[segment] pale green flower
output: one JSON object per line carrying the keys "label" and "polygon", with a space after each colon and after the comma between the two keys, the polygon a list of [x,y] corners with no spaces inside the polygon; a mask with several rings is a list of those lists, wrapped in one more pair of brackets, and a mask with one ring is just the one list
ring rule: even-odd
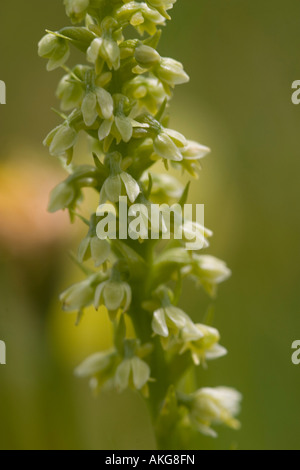
{"label": "pale green flower", "polygon": [[106,369],[110,365],[111,359],[116,356],[116,351],[113,347],[111,350],[96,353],[92,355],[83,361],[75,370],[75,375],[82,378],[94,376],[99,373]]}
{"label": "pale green flower", "polygon": [[120,50],[117,42],[110,37],[101,37],[93,40],[93,41],[87,51],[87,57],[88,61],[95,64],[99,58],[106,62],[110,70],[115,69],[113,70],[118,70],[120,66]]}
{"label": "pale green flower", "polygon": [[209,246],[208,238],[212,237],[213,233],[208,229],[199,223],[195,221],[184,219],[183,224],[179,228],[179,232],[181,232],[183,237],[183,241],[186,245],[187,249],[196,251],[204,249]]}
{"label": "pale green flower", "polygon": [[109,201],[113,203],[119,202],[119,198],[125,193],[128,197],[131,202],[134,203],[140,193],[140,188],[138,184],[130,174],[126,172],[122,171],[121,167],[122,161],[121,155],[117,152],[109,155],[106,159],[106,164],[109,168],[110,172],[110,176],[107,178],[102,187],[100,195],[100,202],[101,204]]}
{"label": "pale green flower", "polygon": [[178,140],[173,138],[171,134],[165,130],[157,135],[154,140],[154,150],[157,155],[162,158],[168,160],[179,162],[183,160],[183,155],[182,157],[181,149],[185,146],[178,144]]}
{"label": "pale green flower", "polygon": [[240,428],[240,422],[234,418],[240,413],[240,405],[242,398],[240,393],[233,389],[225,387],[219,387],[217,388],[203,388],[192,394],[192,404],[190,416],[191,423],[195,426],[198,431],[206,435],[213,437],[217,437],[217,433],[212,428],[213,425],[219,425],[223,424],[231,428],[236,430]]}
{"label": "pale green flower", "polygon": [[74,187],[66,182],[63,182],[53,189],[51,193],[50,200],[48,208],[49,212],[53,213],[70,207],[76,198],[76,191]]}
{"label": "pale green flower", "polygon": [[179,62],[170,58],[162,58],[160,64],[154,69],[156,74],[159,79],[165,83],[173,88],[177,85],[183,84],[189,82],[189,77],[184,70],[183,65]]}
{"label": "pale green flower", "polygon": [[[181,196],[184,189],[182,183],[173,176],[169,174],[165,173],[155,174],[151,173],[152,186],[151,191],[151,202],[159,204],[167,203],[169,204],[171,200],[179,200]],[[149,185],[149,174],[145,173],[141,180],[145,188]]]}
{"label": "pale green flower", "polygon": [[84,378],[91,377],[90,384],[91,388],[95,391],[98,391],[101,386],[108,383],[113,379],[115,372],[117,364],[118,359],[118,355],[116,349],[112,348],[111,350],[96,353],[92,355],[82,362],[75,370],[75,375],[80,378]]}
{"label": "pale green flower", "polygon": [[115,382],[117,389],[121,392],[129,387],[141,391],[145,394],[147,394],[147,383],[149,382],[151,373],[149,365],[141,359],[135,356],[135,357],[129,359],[125,359],[118,367],[115,376]]}
{"label": "pale green flower", "polygon": [[200,161],[211,152],[209,148],[198,143],[193,141],[188,141],[187,145],[182,151],[183,160],[181,163],[182,168],[183,168],[194,177],[197,177],[197,173],[198,169],[201,169],[201,165]]}
{"label": "pale green flower", "polygon": [[165,10],[171,9],[176,2],[178,0],[147,0],[147,3],[156,8],[158,8],[156,7],[167,9]]}
{"label": "pale green flower", "polygon": [[[68,74],[63,77],[60,82],[57,89],[56,95],[61,101],[61,109],[64,111],[68,111],[81,106],[82,101],[84,97],[84,92],[83,81],[86,73],[89,67],[77,66],[73,69],[72,74]],[[73,75],[75,75],[78,79],[77,81]]]}
{"label": "pale green flower", "polygon": [[68,41],[64,39],[53,34],[49,33],[43,37],[40,41],[38,46],[38,50],[39,56],[48,59],[47,70],[52,71],[60,67],[65,64],[69,57],[70,53]]}
{"label": "pale green flower", "polygon": [[99,116],[105,120],[109,120],[113,115],[114,106],[113,99],[109,92],[102,88],[96,87],[94,91],[89,91],[85,96],[83,100],[81,108],[85,124],[89,127],[93,125],[98,117]]}
{"label": "pale green flower", "polygon": [[92,236],[88,235],[81,243],[79,247],[78,254],[78,259],[81,263],[91,258],[92,258],[95,264],[95,267],[99,267],[103,265],[109,259],[111,251],[110,245],[107,240],[101,240],[96,236]]}
{"label": "pale green flower", "polygon": [[134,203],[140,192],[140,188],[137,182],[133,179],[131,175],[125,172],[121,172],[120,174],[113,176],[108,177],[103,186],[101,191],[100,198],[101,203],[109,201],[114,203],[118,202],[120,197],[124,194],[123,187],[125,190],[125,192],[132,203]]}
{"label": "pale green flower", "polygon": [[132,120],[128,117],[124,115],[120,114],[115,116],[115,125],[117,132],[116,138],[119,141],[123,140],[126,144],[127,143],[131,140],[133,132],[133,129]]}
{"label": "pale green flower", "polygon": [[65,155],[67,151],[73,148],[77,141],[78,135],[75,129],[68,124],[69,123],[65,123],[52,130],[48,135],[44,141],[44,145],[49,146],[49,150],[51,155],[58,157]]}
{"label": "pale green flower", "polygon": [[88,8],[90,4],[90,0],[64,0],[67,15],[70,17],[73,23],[77,23],[82,21],[85,17]]}
{"label": "pale green flower", "polygon": [[123,88],[123,93],[131,99],[136,100],[138,104],[139,110],[147,110],[153,114],[154,114],[158,111],[165,99],[165,92],[162,84],[156,77],[152,76],[148,77],[143,75],[139,75],[125,84]]}
{"label": "pale green flower", "polygon": [[211,151],[209,147],[200,144],[194,141],[188,141],[187,144],[183,150],[182,153],[185,160],[192,160],[192,161],[201,159],[208,155]]}
{"label": "pale green flower", "polygon": [[193,263],[191,266],[184,269],[184,273],[192,275],[204,288],[211,296],[215,296],[217,287],[219,284],[227,280],[231,275],[231,270],[227,266],[225,262],[214,257],[209,255],[201,255],[193,254]]}
{"label": "pale green flower", "polygon": [[89,278],[84,281],[73,285],[61,294],[60,299],[63,303],[63,310],[69,312],[82,311],[86,307],[90,306],[93,302],[95,293],[95,288],[93,285],[94,278]]}
{"label": "pale green flower", "polygon": [[116,17],[120,22],[127,21],[142,35],[146,32],[150,35],[154,35],[156,32],[157,26],[165,24],[165,19],[156,9],[150,8],[147,4],[143,2],[131,1],[118,9],[116,13]]}
{"label": "pale green flower", "polygon": [[[162,14],[171,9],[172,9],[177,0],[147,0],[147,2],[150,6],[158,9]],[[169,15],[165,16],[169,19],[170,18]]]}
{"label": "pale green flower", "polygon": [[147,69],[152,67],[161,62],[161,58],[157,51],[151,47],[150,47],[146,45],[142,45],[138,47],[137,47],[135,51],[135,58],[139,65],[142,67]]}
{"label": "pale green flower", "polygon": [[153,316],[152,325],[153,332],[161,337],[161,341],[164,349],[168,349],[178,343],[179,336],[184,328],[189,324],[192,329],[192,322],[189,316],[182,310],[172,305],[168,305],[170,306],[163,307],[155,311]]}
{"label": "pale green flower", "polygon": [[220,340],[220,334],[218,330],[209,326],[200,324],[193,325],[187,324],[182,331],[181,338],[183,345],[180,352],[183,353],[188,350],[191,352],[193,361],[197,366],[201,364],[206,365],[206,360],[212,360],[220,358],[227,354],[227,350],[218,344]]}
{"label": "pale green flower", "polygon": [[112,280],[108,280],[98,285],[96,289],[94,299],[94,305],[97,311],[100,306],[105,306],[113,320],[115,318],[119,310],[123,312],[127,312],[130,307],[132,298],[131,287],[127,283],[119,281]]}

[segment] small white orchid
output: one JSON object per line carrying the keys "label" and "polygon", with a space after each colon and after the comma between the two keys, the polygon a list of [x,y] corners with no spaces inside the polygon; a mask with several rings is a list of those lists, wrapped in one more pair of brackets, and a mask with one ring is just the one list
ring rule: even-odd
{"label": "small white orchid", "polygon": [[233,389],[225,387],[219,387],[217,388],[203,388],[192,394],[192,408],[190,418],[192,422],[198,430],[199,432],[212,437],[217,437],[217,433],[212,428],[213,425],[217,425],[224,424],[229,427],[236,430],[240,428],[240,423],[235,417],[239,414],[242,397],[240,393]]}
{"label": "small white orchid", "polygon": [[227,354],[227,350],[218,344],[220,340],[220,334],[218,330],[206,325],[198,324],[192,325],[188,324],[182,329],[181,339],[183,343],[181,350],[181,354],[189,350],[191,352],[192,358],[196,366],[202,364],[206,367],[206,361],[221,358]]}
{"label": "small white orchid", "polygon": [[127,312],[131,304],[132,296],[130,285],[124,282],[111,280],[107,280],[100,284],[98,286],[95,291],[94,301],[94,305],[97,311],[100,306],[105,306],[107,309],[111,318],[115,319],[117,314],[120,310],[123,312]]}
{"label": "small white orchid", "polygon": [[118,367],[116,371],[115,378],[115,384],[117,388],[120,392],[124,391],[125,389],[129,387],[133,389],[142,391],[143,393],[147,395],[147,384],[150,379],[150,368],[148,364],[138,357],[136,356],[130,359],[125,359]]}

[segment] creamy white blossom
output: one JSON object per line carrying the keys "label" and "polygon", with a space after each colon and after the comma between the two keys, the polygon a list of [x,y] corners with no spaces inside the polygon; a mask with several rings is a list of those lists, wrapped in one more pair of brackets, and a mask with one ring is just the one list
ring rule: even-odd
{"label": "creamy white blossom", "polygon": [[233,389],[225,387],[220,387],[216,388],[203,388],[195,392],[192,396],[192,405],[191,418],[192,422],[201,433],[213,437],[217,437],[217,433],[211,426],[223,424],[233,429],[239,429],[240,425],[239,421],[235,417],[239,414],[242,397],[240,393]]}

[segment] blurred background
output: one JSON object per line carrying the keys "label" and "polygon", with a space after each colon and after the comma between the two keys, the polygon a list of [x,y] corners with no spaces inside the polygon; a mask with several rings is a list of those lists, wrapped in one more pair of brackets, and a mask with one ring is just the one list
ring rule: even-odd
{"label": "blurred background", "polygon": [[[172,109],[172,127],[212,148],[213,152],[204,162],[200,179],[193,184],[193,200],[206,206],[206,225],[214,231],[215,235],[209,252],[227,261],[233,272],[231,280],[222,286],[214,306],[216,327],[222,332],[222,344],[229,349],[229,355],[224,359],[211,363],[209,369],[199,374],[201,384],[208,386],[227,385],[240,389],[244,396],[241,432],[221,430],[217,441],[204,438],[191,443],[191,448],[240,449],[300,449],[298,428],[300,419],[300,368],[291,364],[291,343],[300,337],[299,251],[300,223],[297,205],[300,199],[300,149],[299,142],[300,108],[291,104],[291,83],[300,78],[300,4],[298,0],[178,0],[160,46],[160,52],[183,62],[192,79],[189,85],[177,88]],[[61,72],[46,73],[45,62],[37,57],[37,43],[46,28],[55,30],[67,24],[62,0],[0,2],[0,78],[7,84],[7,105],[0,108],[0,339],[6,341],[8,366],[0,366],[0,449],[153,449],[155,445],[145,405],[133,394],[92,396],[86,383],[73,378],[73,368],[89,354],[110,346],[111,334],[108,318],[89,311],[79,329],[74,326],[74,317],[62,313],[58,298],[60,292],[82,276],[67,256],[67,251],[75,248],[81,235],[79,226],[70,226],[67,214],[48,215],[46,211],[49,190],[63,177],[57,161],[49,156],[40,142],[58,120],[50,108],[58,105],[54,94]],[[187,285],[182,306],[197,319],[201,318],[208,302],[203,293]]]}

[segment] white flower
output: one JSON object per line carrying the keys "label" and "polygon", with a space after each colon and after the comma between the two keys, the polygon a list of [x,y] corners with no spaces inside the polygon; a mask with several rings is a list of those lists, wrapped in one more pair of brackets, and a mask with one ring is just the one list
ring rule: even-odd
{"label": "white flower", "polygon": [[210,427],[213,425],[217,425],[224,424],[233,429],[239,429],[240,425],[239,421],[234,418],[240,411],[240,404],[242,397],[240,393],[233,389],[225,387],[219,387],[217,388],[203,388],[192,394],[192,409],[190,417],[192,422],[201,433],[213,437],[217,437],[217,433]]}
{"label": "white flower", "polygon": [[187,324],[185,328],[182,331],[181,339],[183,343],[183,346],[180,352],[183,353],[188,350],[191,352],[193,361],[194,361],[195,365],[206,364],[206,360],[212,360],[220,358],[227,354],[227,350],[218,344],[220,340],[220,336],[219,331],[214,328],[200,324],[193,325]]}
{"label": "white flower", "polygon": [[209,148],[198,143],[193,141],[188,141],[186,147],[182,151],[183,160],[180,165],[188,172],[193,176],[197,177],[197,170],[201,169],[201,165],[200,162],[204,157],[210,153],[210,149]]}
{"label": "white flower", "polygon": [[105,306],[113,320],[115,318],[119,310],[122,310],[122,312],[127,312],[131,304],[132,296],[131,289],[128,283],[117,281],[112,280],[108,280],[98,285],[95,292],[94,305],[97,311],[100,306]]}
{"label": "white flower", "polygon": [[130,359],[125,359],[118,367],[115,376],[115,382],[117,389],[121,392],[130,386],[132,388],[138,390],[144,389],[150,379],[150,368],[146,362],[145,362],[136,356]]}
{"label": "white flower", "polygon": [[201,255],[193,254],[193,258],[194,262],[190,267],[185,268],[183,272],[187,274],[191,274],[203,287],[207,291],[210,296],[215,296],[217,287],[219,284],[227,280],[231,275],[231,270],[227,267],[226,263],[212,256],[208,255]]}
{"label": "white flower", "polygon": [[110,366],[111,360],[116,354],[115,348],[108,351],[99,352],[92,355],[83,361],[75,370],[75,375],[82,378],[94,376],[102,372]]}
{"label": "white flower", "polygon": [[95,289],[92,285],[93,279],[89,278],[82,282],[75,284],[69,288],[61,294],[60,299],[63,303],[63,311],[69,312],[82,311],[86,307],[92,304],[94,297]]}
{"label": "white flower", "polygon": [[188,141],[188,142],[186,146],[182,152],[184,159],[189,160],[198,160],[203,158],[208,155],[211,151],[207,146],[205,146],[193,141]]}
{"label": "white flower", "polygon": [[120,174],[113,176],[108,177],[104,183],[101,191],[100,198],[100,202],[103,203],[109,201],[113,203],[119,202],[119,198],[124,194],[123,187],[130,201],[134,203],[140,193],[140,188],[138,184],[131,175],[125,172],[121,172]]}
{"label": "white flower", "polygon": [[82,263],[92,257],[95,264],[95,267],[99,267],[103,265],[109,258],[110,254],[110,243],[106,240],[101,240],[96,236],[87,236],[81,243],[78,250],[78,259],[80,263]]}
{"label": "white flower", "polygon": [[94,391],[98,391],[104,384],[108,384],[112,382],[117,364],[118,358],[117,352],[115,348],[105,351],[96,353],[92,355],[85,360],[76,368],[74,372],[77,377],[82,378],[91,377],[90,386]]}
{"label": "white flower", "polygon": [[183,157],[181,151],[185,146],[187,141],[183,135],[171,129],[164,129],[155,137],[154,142],[154,150],[157,155],[162,158],[176,162],[182,161]]}
{"label": "white flower", "polygon": [[184,311],[174,306],[170,305],[159,309],[154,312],[152,323],[152,328],[155,334],[161,336],[161,341],[164,348],[168,349],[178,342],[179,336],[181,332],[188,324],[193,324],[190,318]]}

